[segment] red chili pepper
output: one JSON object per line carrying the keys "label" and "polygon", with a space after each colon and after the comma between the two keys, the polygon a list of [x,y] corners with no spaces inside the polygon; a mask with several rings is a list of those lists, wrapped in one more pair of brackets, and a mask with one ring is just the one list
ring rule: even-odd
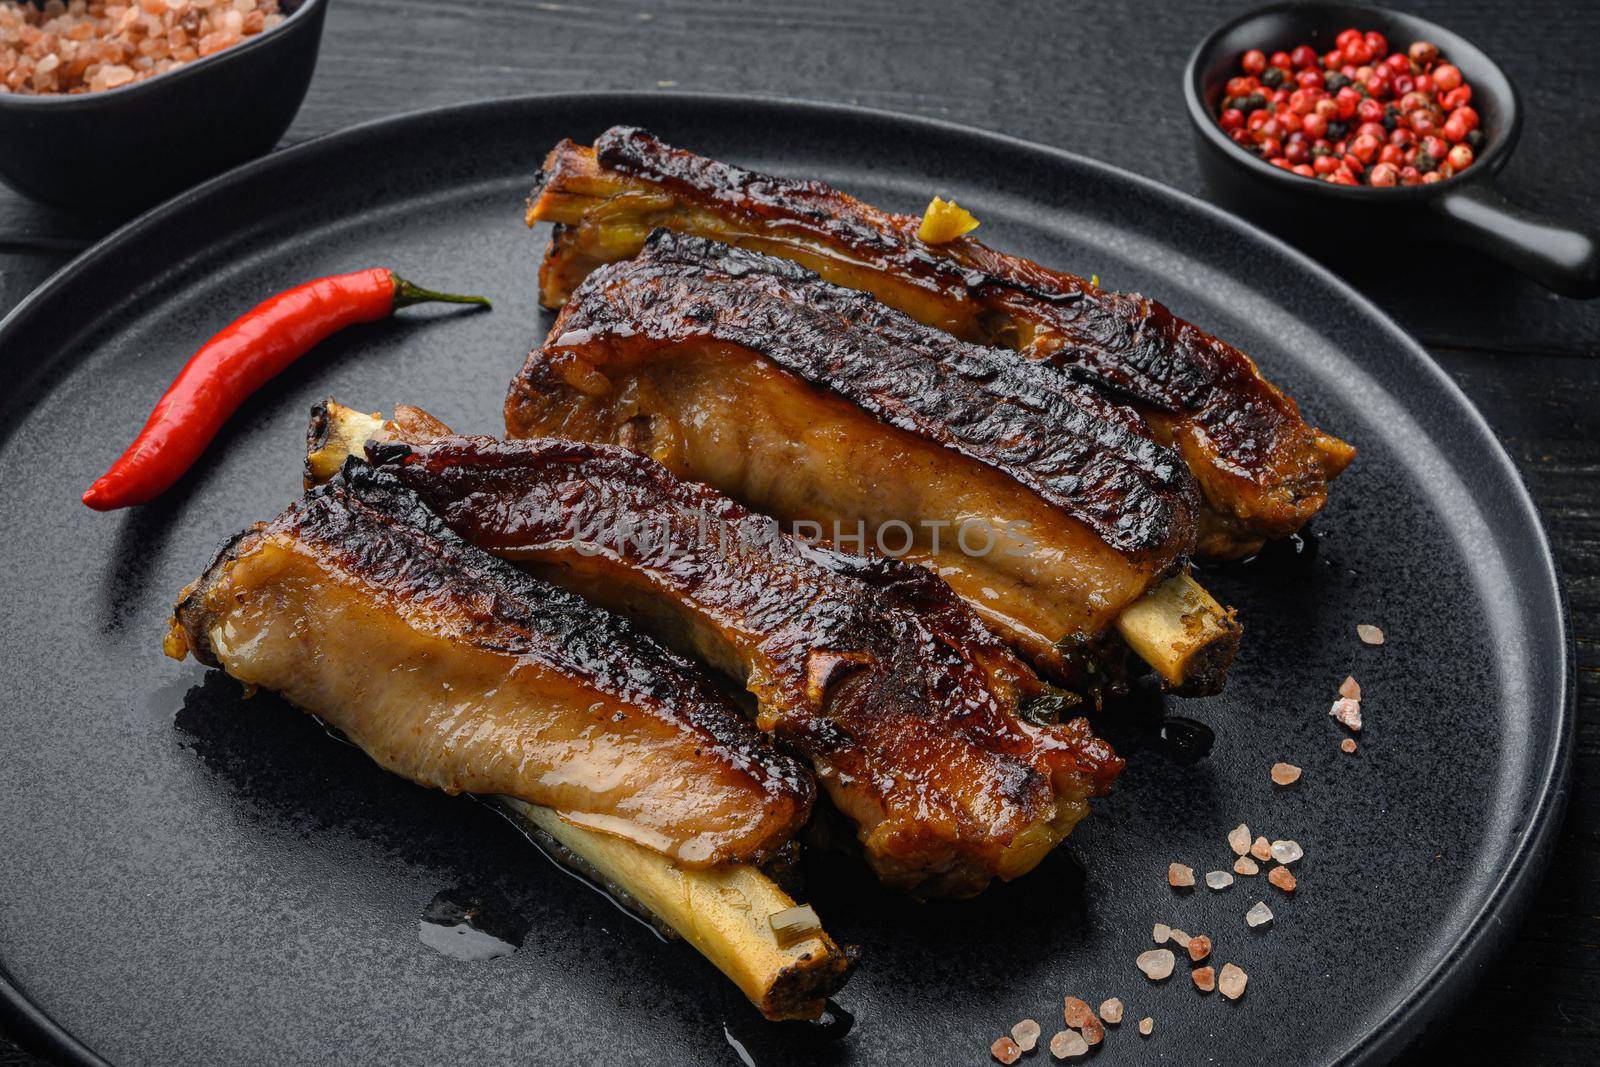
{"label": "red chili pepper", "polygon": [[317,279],[269,298],[224,328],[195,353],[156,405],[144,427],[122,456],[82,495],[83,503],[101,512],[145,503],[171,487],[196,461],[230,415],[250,395],[325,338],[350,325],[378,320],[412,304],[437,301],[489,305],[487,297],[439,293],[417,287],[381,267]]}

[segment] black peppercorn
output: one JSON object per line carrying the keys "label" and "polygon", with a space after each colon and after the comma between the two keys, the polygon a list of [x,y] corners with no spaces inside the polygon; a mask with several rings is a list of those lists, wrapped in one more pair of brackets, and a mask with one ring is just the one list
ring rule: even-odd
{"label": "black peppercorn", "polygon": [[1472,147],[1475,152],[1481,149],[1485,142],[1486,138],[1481,129],[1472,129],[1466,136],[1465,141]]}
{"label": "black peppercorn", "polygon": [[1269,67],[1261,76],[1261,83],[1273,89],[1281,87],[1288,74],[1279,67]]}

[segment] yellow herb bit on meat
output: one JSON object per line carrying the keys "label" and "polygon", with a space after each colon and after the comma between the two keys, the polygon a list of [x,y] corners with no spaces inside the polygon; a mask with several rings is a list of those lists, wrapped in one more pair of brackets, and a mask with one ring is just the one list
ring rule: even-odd
{"label": "yellow herb bit on meat", "polygon": [[923,215],[917,236],[923,242],[930,245],[942,245],[976,229],[980,224],[979,220],[968,211],[962,208],[954,200],[946,201],[936,195],[929,203]]}

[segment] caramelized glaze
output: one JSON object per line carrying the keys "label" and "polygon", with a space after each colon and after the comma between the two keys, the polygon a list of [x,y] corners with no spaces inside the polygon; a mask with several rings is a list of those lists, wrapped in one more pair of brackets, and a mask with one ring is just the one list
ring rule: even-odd
{"label": "caramelized glaze", "polygon": [[969,236],[934,247],[917,239],[918,216],[887,214],[817,181],[798,181],[765,175],[668,146],[642,130],[618,126],[601,135],[592,149],[566,140],[550,152],[529,203],[528,220],[559,223],[540,273],[545,304],[558,307],[593,268],[634,255],[655,226],[726,242],[796,261],[837,284],[866,291],[914,318],[965,340],[1018,348],[1071,380],[1087,381],[1108,398],[1132,403],[1157,435],[1179,452],[1198,480],[1205,504],[1199,548],[1203,555],[1230,557],[1251,553],[1264,541],[1294,532],[1324,505],[1329,482],[1355,455],[1351,446],[1306,424],[1293,401],[1262,377],[1248,356],[1139,294],[1104,291],[1086,280],[990,249]]}
{"label": "caramelized glaze", "polygon": [[656,462],[625,449],[553,439],[501,442],[479,437],[369,443],[369,458],[419,497],[465,540],[601,603],[723,668],[756,696],[759,726],[811,761],[833,804],[854,822],[867,858],[884,882],[923,896],[970,895],[998,876],[1010,878],[1029,870],[1086,811],[1086,798],[1108,788],[1122,764],[1082,719],[1059,725],[1030,722],[1021,712],[1051,693],[942,582],[921,568],[893,560],[860,558],[801,543],[708,486],[682,481]]}
{"label": "caramelized glaze", "polygon": [[467,545],[393,478],[353,461],[335,481],[315,489],[273,521],[238,535],[182,598],[175,611],[169,654],[189,653],[250,685],[265,686],[329,721],[385,768],[424,785],[454,792],[502,794],[554,809],[572,823],[630,839],[688,866],[759,860],[784,845],[808,817],[815,786],[796,762],[772,748],[691,664],[615,617]]}

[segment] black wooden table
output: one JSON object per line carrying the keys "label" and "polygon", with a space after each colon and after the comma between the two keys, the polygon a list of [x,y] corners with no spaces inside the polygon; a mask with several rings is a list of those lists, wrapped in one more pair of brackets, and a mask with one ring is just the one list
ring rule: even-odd
{"label": "black wooden table", "polygon": [[[734,92],[843,101],[963,122],[1070,149],[1197,193],[1203,192],[1191,151],[1178,80],[1187,52],[1210,28],[1245,5],[1217,0],[1118,4],[824,0],[770,6],[729,0],[533,2],[529,0],[334,0],[318,71],[288,144],[406,109],[529,92],[585,89]],[[1572,798],[1552,869],[1509,953],[1483,976],[1479,993],[1440,1028],[1439,1050],[1456,1062],[1592,1063],[1600,1060],[1600,704],[1600,304],[1566,301],[1469,254],[1395,244],[1336,267],[1419,339],[1480,407],[1511,453],[1544,513],[1566,581],[1579,664],[1579,728]],[[1502,180],[1511,197],[1558,215],[1600,225],[1593,189],[1600,137],[1600,4],[1558,0],[1432,0],[1398,5],[1448,24],[1488,49],[1520,85],[1528,114],[1523,142]],[[36,206],[0,187],[0,314],[106,230],[105,226]],[[1465,777],[1445,788],[1483,788]]]}

